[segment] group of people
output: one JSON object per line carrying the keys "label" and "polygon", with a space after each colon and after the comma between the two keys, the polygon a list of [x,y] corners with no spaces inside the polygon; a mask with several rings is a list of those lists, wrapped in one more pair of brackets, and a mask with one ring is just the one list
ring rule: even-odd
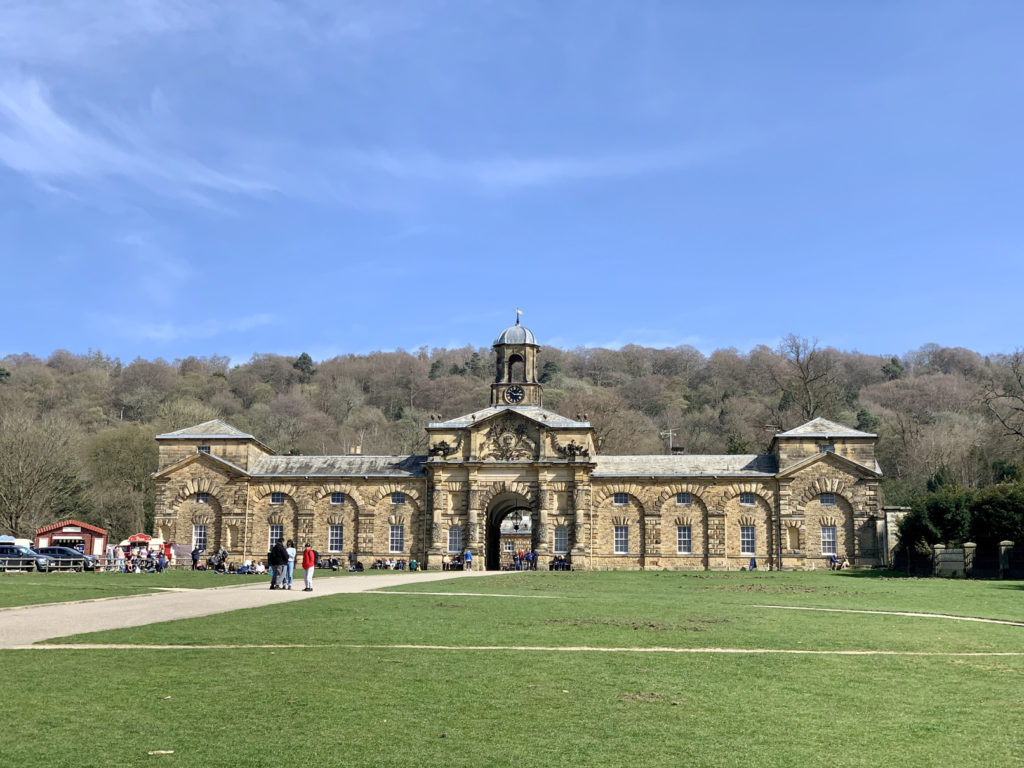
{"label": "group of people", "polygon": [[457,554],[453,557],[446,553],[442,556],[442,570],[472,570],[472,552],[467,549],[463,555]]}
{"label": "group of people", "polygon": [[[164,549],[160,548],[152,551],[146,547],[125,550],[122,546],[118,546],[111,552],[115,570],[122,573],[158,573],[163,571],[168,567],[169,561]],[[108,569],[110,560],[108,560]]]}
{"label": "group of people", "polygon": [[841,570],[849,568],[849,560],[844,556],[841,561],[834,553],[829,559],[829,570]]}
{"label": "group of people", "polygon": [[[297,556],[297,551],[293,540],[286,541],[282,538],[273,545],[267,555],[267,561],[273,576],[270,589],[291,589],[293,584],[293,577]],[[307,541],[304,547],[301,559],[301,566],[304,572],[304,591],[308,592],[313,591],[313,581],[314,573],[319,556]]]}
{"label": "group of people", "polygon": [[561,555],[555,555],[549,565],[549,570],[554,571],[567,571],[571,570],[571,565],[567,558]]}
{"label": "group of people", "polygon": [[[404,559],[395,559],[387,558],[376,560],[371,566],[371,570],[405,570],[407,565]],[[419,563],[413,558],[408,564],[408,570],[413,571],[419,570]],[[350,572],[356,570],[355,568],[349,568]]]}
{"label": "group of people", "polygon": [[522,550],[517,551],[513,551],[513,570],[519,571],[524,570],[536,570],[537,566],[537,559],[536,554],[532,551],[525,552]]}

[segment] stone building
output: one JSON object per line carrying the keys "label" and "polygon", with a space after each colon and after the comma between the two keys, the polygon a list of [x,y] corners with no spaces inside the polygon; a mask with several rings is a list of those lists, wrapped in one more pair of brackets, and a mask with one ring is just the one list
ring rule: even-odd
{"label": "stone building", "polygon": [[281,456],[252,436],[217,420],[158,436],[159,456],[155,533],[169,541],[230,551],[232,560],[265,557],[270,541],[280,536],[311,545],[323,554],[369,562],[379,558],[413,558],[437,569],[445,552],[473,551],[476,564],[498,569],[502,564],[502,522],[521,517],[543,569],[556,553],[567,556],[575,569],[738,569],[756,561],[758,568],[823,568],[833,553],[855,565],[880,565],[884,550],[884,519],[878,505],[879,468],[874,456],[875,436],[820,418],[773,437],[767,455],[599,455],[592,425],[544,409],[535,335],[517,322],[495,340],[496,370],[488,408],[427,426],[429,453],[424,456]]}

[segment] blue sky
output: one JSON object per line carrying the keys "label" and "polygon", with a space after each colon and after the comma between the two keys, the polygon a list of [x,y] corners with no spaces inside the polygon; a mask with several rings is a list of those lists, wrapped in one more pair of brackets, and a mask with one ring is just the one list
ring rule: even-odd
{"label": "blue sky", "polygon": [[559,347],[641,345],[748,349],[795,333],[841,349],[898,355],[930,342],[991,353],[1021,347],[1024,56],[1019,53],[1024,5],[1014,2],[647,2],[643,0],[472,2],[204,0],[0,0],[0,354],[99,350],[124,359],[223,354],[240,363],[259,352],[328,356],[402,347],[488,345],[519,309],[542,343]]}

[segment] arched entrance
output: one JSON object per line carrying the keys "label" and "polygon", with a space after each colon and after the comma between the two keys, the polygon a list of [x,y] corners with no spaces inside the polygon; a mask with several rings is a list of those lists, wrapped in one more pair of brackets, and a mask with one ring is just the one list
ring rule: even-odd
{"label": "arched entrance", "polygon": [[503,542],[511,542],[512,546],[535,551],[536,528],[534,516],[528,500],[518,493],[508,492],[496,496],[489,505],[486,516],[485,565],[486,570],[501,570],[502,566]]}

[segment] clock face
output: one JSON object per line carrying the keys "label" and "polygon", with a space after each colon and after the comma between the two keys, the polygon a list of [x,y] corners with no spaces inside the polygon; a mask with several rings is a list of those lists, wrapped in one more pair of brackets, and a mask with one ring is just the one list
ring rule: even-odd
{"label": "clock face", "polygon": [[516,386],[510,386],[504,390],[504,397],[507,402],[511,404],[517,404],[523,401],[525,396],[525,392],[522,387]]}

